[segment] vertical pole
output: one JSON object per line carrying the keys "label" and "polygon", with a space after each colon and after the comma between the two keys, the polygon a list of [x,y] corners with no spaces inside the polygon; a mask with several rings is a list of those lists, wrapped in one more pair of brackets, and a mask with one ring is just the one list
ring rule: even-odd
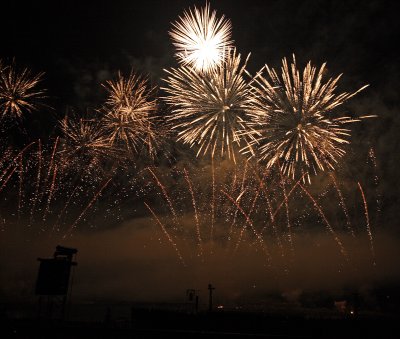
{"label": "vertical pole", "polygon": [[208,284],[209,296],[209,312],[213,311],[212,310],[212,294],[214,289],[216,289],[211,285],[213,284]]}

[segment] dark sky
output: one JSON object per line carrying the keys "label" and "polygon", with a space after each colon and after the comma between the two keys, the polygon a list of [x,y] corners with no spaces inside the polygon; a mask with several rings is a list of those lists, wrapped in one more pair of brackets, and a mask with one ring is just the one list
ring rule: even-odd
{"label": "dark sky", "polygon": [[[17,61],[47,73],[52,85],[57,82],[63,85],[56,90],[67,90],[75,80],[73,73],[73,68],[110,69],[128,69],[131,64],[158,77],[163,67],[173,64],[173,48],[167,33],[171,23],[186,9],[194,5],[203,5],[205,1],[60,1],[10,2],[2,8],[0,57],[16,57]],[[327,0],[283,1],[230,1],[218,0],[211,3],[213,9],[231,19],[233,27],[233,38],[239,51],[245,54],[252,52],[249,68],[253,72],[266,63],[276,66],[282,57],[296,53],[300,62],[311,60],[319,64],[326,61],[334,74],[345,73],[347,79],[352,79],[352,86],[358,86],[363,83],[370,83],[373,89],[383,86],[385,91],[389,91],[388,78],[398,79],[399,58],[394,49],[399,33],[399,26],[397,18],[398,6],[395,1],[331,1]],[[391,101],[396,99],[386,93]]]}
{"label": "dark sky", "polygon": [[[301,67],[310,59],[317,65],[327,61],[329,75],[343,74],[340,90],[353,91],[368,83],[370,87],[355,97],[349,105],[355,114],[377,114],[379,118],[367,121],[355,130],[352,140],[352,151],[346,159],[353,172],[362,176],[365,164],[364,160],[370,147],[374,148],[377,154],[382,204],[381,226],[398,234],[399,205],[399,138],[400,122],[399,118],[400,58],[395,48],[400,40],[398,15],[400,7],[397,1],[279,0],[216,0],[211,2],[211,7],[231,20],[236,47],[244,56],[251,52],[248,68],[252,74],[266,64],[279,68],[281,58],[295,53]],[[66,106],[83,107],[100,105],[102,93],[100,83],[112,77],[117,70],[127,71],[131,68],[149,75],[152,82],[158,85],[163,74],[163,69],[176,65],[173,55],[174,50],[167,33],[171,25],[183,11],[194,5],[203,6],[204,1],[166,1],[158,0],[134,1],[37,1],[28,2],[10,1],[0,6],[0,59],[15,59],[17,64],[29,67],[36,72],[45,72],[45,81],[52,107],[62,116]],[[386,262],[396,250],[397,239],[388,238],[388,250],[382,256]],[[112,250],[113,246],[106,236],[100,235],[101,243]],[[398,271],[388,264],[380,269],[391,274]],[[152,258],[154,266],[163,266],[156,257]],[[45,248],[49,255],[53,244]],[[151,268],[138,268],[139,273]],[[143,265],[140,257],[136,265]],[[131,256],[124,252],[122,258]],[[111,258],[107,265],[113,266]],[[96,243],[95,237],[89,241]]]}

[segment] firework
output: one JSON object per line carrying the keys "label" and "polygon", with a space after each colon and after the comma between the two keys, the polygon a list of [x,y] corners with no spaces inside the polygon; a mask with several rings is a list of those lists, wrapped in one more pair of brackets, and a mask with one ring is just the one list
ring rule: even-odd
{"label": "firework", "polygon": [[206,71],[216,66],[220,66],[224,59],[224,49],[232,47],[233,42],[231,39],[231,23],[223,16],[218,19],[214,10],[210,15],[210,8],[208,3],[203,9],[198,9],[194,6],[194,10],[185,11],[183,17],[179,17],[179,20],[172,24],[173,28],[169,33],[177,50],[176,56],[183,65],[188,65],[193,67],[198,71]]}
{"label": "firework", "polygon": [[103,86],[108,91],[108,98],[105,105],[106,113],[102,120],[103,130],[109,141],[112,146],[123,146],[130,151],[138,154],[142,146],[146,146],[150,155],[154,154],[158,140],[153,121],[157,106],[156,100],[150,99],[155,88],[149,88],[146,80],[138,76],[131,72],[129,76],[125,77],[119,73],[116,80],[107,81]]}
{"label": "firework", "polygon": [[368,207],[365,195],[362,187],[360,183],[359,182],[357,183],[361,194],[363,202],[365,214],[366,224],[367,231],[370,242],[370,249],[374,266],[376,266],[376,258],[374,246],[373,236],[371,230],[370,220],[368,211]]}
{"label": "firework", "polygon": [[172,114],[169,119],[178,134],[178,140],[191,146],[198,146],[197,155],[210,153],[213,158],[217,151],[223,156],[227,154],[229,158],[235,159],[234,147],[242,145],[246,140],[242,135],[243,131],[247,129],[247,115],[250,103],[249,102],[250,87],[243,77],[248,59],[241,66],[241,56],[233,50],[228,52],[226,62],[206,73],[198,73],[193,68],[182,66],[176,69],[167,70],[168,76],[165,80],[167,84],[166,91],[169,95],[165,99],[172,108]]}
{"label": "firework", "polygon": [[[272,68],[266,66],[255,76],[253,84],[253,109],[251,113],[251,125],[258,133],[252,146],[257,144],[260,159],[266,161],[268,168],[279,162],[283,173],[294,178],[306,174],[305,178],[310,182],[310,173],[315,173],[319,170],[329,169],[333,170],[339,158],[345,154],[344,145],[349,144],[350,130],[343,125],[360,120],[341,115],[337,108],[367,86],[351,93],[334,93],[341,75],[323,82],[326,64],[324,63],[319,70],[309,62],[302,73],[297,69],[295,56],[290,66],[284,57],[280,75]],[[268,74],[264,77],[264,70]]]}
{"label": "firework", "polygon": [[66,141],[66,147],[64,151],[70,161],[77,160],[78,162],[85,158],[95,163],[105,158],[115,155],[115,150],[110,146],[108,138],[104,134],[98,124],[94,120],[75,117],[70,118],[66,116],[60,123],[63,134]]}
{"label": "firework", "polygon": [[15,65],[2,66],[0,62],[0,109],[1,119],[7,118],[16,119],[22,119],[25,112],[29,113],[37,109],[38,107],[39,100],[44,97],[44,90],[38,89],[38,85],[42,79],[43,73],[41,73],[34,75],[26,68],[19,71],[17,70]]}

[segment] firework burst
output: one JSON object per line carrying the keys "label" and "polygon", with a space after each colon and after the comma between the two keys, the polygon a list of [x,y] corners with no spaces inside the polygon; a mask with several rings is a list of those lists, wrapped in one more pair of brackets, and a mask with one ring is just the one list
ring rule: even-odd
{"label": "firework burst", "polygon": [[218,151],[222,157],[226,154],[235,160],[234,146],[240,146],[243,141],[242,133],[247,129],[247,114],[249,107],[249,101],[250,87],[243,77],[248,58],[241,66],[241,56],[234,50],[227,52],[226,62],[206,73],[199,73],[190,67],[182,66],[176,69],[167,70],[168,76],[165,80],[168,86],[163,89],[169,94],[165,99],[167,103],[171,105],[173,114],[168,118],[178,132],[178,140],[191,146],[199,146],[197,155],[211,153],[212,158]]}
{"label": "firework burst", "polygon": [[87,119],[75,117],[70,118],[66,116],[60,123],[61,127],[66,143],[65,153],[67,154],[68,159],[81,161],[83,159],[88,159],[96,163],[102,159],[109,158],[115,154],[115,150],[110,146],[108,138],[103,134],[102,130],[96,122],[91,119]]}
{"label": "firework burst", "polygon": [[155,152],[158,141],[154,126],[154,114],[157,109],[157,105],[156,100],[150,98],[155,90],[147,85],[147,80],[138,76],[131,72],[129,76],[125,77],[119,73],[116,80],[107,81],[103,86],[108,91],[108,98],[105,105],[106,113],[102,120],[103,129],[111,145],[123,146],[133,153],[138,153],[144,145],[152,156]]}
{"label": "firework burst", "polygon": [[5,118],[22,119],[25,112],[29,113],[38,109],[38,100],[44,97],[44,90],[38,89],[38,85],[42,79],[43,73],[41,73],[34,75],[26,68],[19,71],[17,70],[15,65],[2,66],[0,62],[0,109],[1,119]]}
{"label": "firework burst", "polygon": [[214,10],[210,15],[210,8],[208,3],[202,10],[195,7],[193,11],[190,9],[184,12],[183,17],[179,17],[179,20],[172,24],[173,28],[169,33],[177,50],[176,56],[183,65],[188,65],[193,67],[198,71],[205,71],[219,65],[223,62],[225,56],[224,52],[225,48],[229,48],[233,47],[231,37],[231,23],[223,16],[218,19]]}
{"label": "firework burst", "polygon": [[[333,170],[339,158],[345,154],[344,145],[349,144],[350,130],[344,125],[361,120],[342,115],[336,109],[367,86],[351,93],[334,93],[341,75],[323,82],[326,63],[318,70],[309,62],[302,73],[297,69],[295,57],[293,55],[293,61],[289,66],[285,57],[282,62],[280,77],[275,70],[266,66],[254,77],[251,117],[251,126],[258,133],[251,145],[257,144],[260,159],[267,161],[268,168],[278,163],[283,173],[294,178],[305,174],[305,179],[310,182],[310,173],[316,173],[328,169]],[[265,70],[267,75],[263,76]]]}

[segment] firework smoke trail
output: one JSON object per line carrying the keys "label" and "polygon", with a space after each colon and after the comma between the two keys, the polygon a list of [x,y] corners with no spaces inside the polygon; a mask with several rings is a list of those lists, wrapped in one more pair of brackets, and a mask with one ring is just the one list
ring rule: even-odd
{"label": "firework smoke trail", "polygon": [[27,150],[33,145],[37,142],[32,142],[26,146],[10,161],[9,165],[5,168],[0,176],[0,181],[2,181],[4,177],[7,173],[10,168],[15,164],[16,160],[23,156],[23,155],[25,152]]}
{"label": "firework smoke trail", "polygon": [[338,245],[341,253],[347,261],[349,260],[347,252],[344,247],[341,241],[332,227],[326,217],[321,208],[313,197],[303,185],[299,183],[300,188],[305,192],[312,202],[316,210],[317,210],[324,221],[326,225],[328,230],[331,234]]}
{"label": "firework smoke trail", "polygon": [[[260,178],[256,170],[254,168],[254,173],[257,178],[259,182],[259,187],[258,191],[263,190],[267,203],[267,208],[271,221],[271,226],[274,234],[277,240],[278,245],[281,251],[281,254],[283,258],[284,256],[284,250],[283,245],[280,238],[279,233],[276,226],[275,220],[275,216],[277,212],[277,210],[275,214],[272,213],[272,207],[271,202],[269,197],[269,193],[264,183],[265,178],[269,175],[268,174],[269,170],[267,169],[264,174],[263,178]],[[264,226],[261,231],[260,234],[262,235],[263,231],[267,228]],[[254,199],[253,204],[251,212],[255,205],[255,201]]]}
{"label": "firework smoke trail", "polygon": [[[285,255],[284,249],[275,221],[275,216],[273,212],[272,214],[272,207],[268,192],[266,188],[267,187],[264,187],[263,183],[260,182],[260,184],[262,184],[265,191],[265,195],[267,203],[267,207],[268,211],[271,221],[271,226],[274,234],[277,240],[278,245],[281,252],[281,256],[284,257]],[[263,230],[267,227],[264,226],[260,233],[262,234]]]}
{"label": "firework smoke trail", "polygon": [[75,193],[79,186],[77,185],[76,185],[73,190],[63,208],[60,212],[55,223],[54,224],[52,228],[53,232],[59,224],[62,217],[64,213],[67,209]]}
{"label": "firework smoke trail", "polygon": [[[273,213],[271,202],[269,198],[269,193],[266,187],[263,182],[260,181],[260,177],[258,179],[262,185],[262,188],[264,192],[267,202],[268,211],[270,216],[272,229],[274,234],[275,235],[282,254],[282,256],[284,256],[284,252],[283,245],[279,236],[279,233],[276,226],[275,222],[275,218],[278,213],[285,203],[285,198],[284,198],[276,209]],[[303,176],[299,178],[287,194],[287,198],[289,199],[292,194],[303,179],[305,175],[304,173]],[[261,230],[261,234],[267,229],[267,225],[265,225]]]}
{"label": "firework smoke trail", "polygon": [[233,42],[231,39],[231,31],[232,29],[230,21],[223,16],[219,20],[216,16],[216,11],[213,11],[210,16],[210,5],[206,3],[205,7],[201,9],[194,8],[194,10],[184,11],[183,17],[179,17],[179,20],[172,24],[173,28],[169,33],[172,39],[173,43],[177,50],[176,56],[181,63],[192,67],[198,71],[207,71],[221,64],[224,60],[224,49],[233,47]]}
{"label": "firework smoke trail", "polygon": [[261,179],[255,169],[254,170],[253,168],[255,175],[259,181],[259,184],[254,196],[250,209],[248,213],[249,219],[256,205],[256,203],[261,192],[263,184],[263,182],[266,178],[268,175],[269,169],[267,169],[263,174]]}
{"label": "firework smoke trail", "polygon": [[367,232],[369,237],[370,243],[370,247],[373,263],[374,266],[376,266],[376,258],[374,246],[373,237],[371,230],[369,216],[367,203],[364,192],[360,183],[359,181],[358,184],[357,182],[363,200],[365,215],[366,220],[366,224]]}
{"label": "firework smoke trail", "polygon": [[[299,174],[306,173],[306,180],[310,182],[310,172],[315,173],[319,170],[323,171],[327,169],[333,170],[339,158],[345,154],[344,145],[349,144],[350,129],[343,127],[347,124],[360,121],[346,116],[339,116],[338,107],[368,86],[364,86],[353,93],[344,92],[339,94],[334,93],[341,75],[335,78],[329,78],[324,84],[323,79],[326,63],[318,70],[309,62],[302,73],[297,69],[295,56],[290,67],[285,57],[282,61],[281,73],[280,77],[275,70],[266,65],[254,76],[252,84],[252,109],[248,111],[251,119],[249,126],[255,130],[249,129],[250,133],[256,133],[254,139],[250,141],[250,145],[258,149],[259,159],[267,161],[267,166],[271,167],[280,160],[281,171],[286,175],[294,179]],[[263,75],[265,69],[267,76]],[[248,150],[251,154],[254,150]]]}
{"label": "firework smoke trail", "polygon": [[203,256],[202,237],[201,239],[200,224],[198,214],[195,197],[194,191],[190,180],[188,171],[184,167],[184,173],[185,179],[188,185],[189,190],[191,195],[193,208],[194,209],[196,225],[196,232],[198,241],[199,255],[201,257]]}
{"label": "firework smoke trail", "polygon": [[112,178],[113,177],[110,177],[94,196],[75,221],[70,227],[67,232],[63,235],[62,239],[66,238],[67,235],[72,234],[73,231],[76,227],[79,222],[85,214],[87,211],[93,204],[97,199],[102,192],[108,185],[111,182]]}
{"label": "firework smoke trail", "polygon": [[160,227],[170,243],[173,247],[176,252],[179,259],[184,266],[186,266],[185,260],[181,254],[177,245],[172,238],[168,232],[164,225],[159,219],[155,213],[151,208],[145,201],[144,203],[145,205],[152,215]]}
{"label": "firework smoke trail", "polygon": [[17,211],[18,216],[18,220],[20,219],[22,207],[23,205],[23,185],[24,173],[23,160],[22,155],[19,159],[19,169],[18,173],[19,179],[18,200],[18,213]]}
{"label": "firework smoke trail", "polygon": [[271,256],[262,237],[256,230],[250,218],[249,217],[236,200],[231,197],[228,193],[223,190],[220,191],[233,203],[246,219],[246,222],[242,228],[240,234],[239,238],[236,244],[235,249],[234,251],[237,252],[242,237],[247,225],[249,225],[251,228],[254,234],[258,240],[266,256],[269,267],[271,263]]}
{"label": "firework smoke trail", "polygon": [[233,192],[234,191],[236,187],[237,177],[238,176],[237,173],[237,166],[234,166],[234,171],[233,178],[231,186],[231,192]]}
{"label": "firework smoke trail", "polygon": [[42,162],[42,148],[41,141],[39,138],[38,143],[38,153],[37,151],[38,164],[37,175],[36,180],[35,191],[34,195],[32,199],[32,205],[30,213],[30,219],[28,227],[30,227],[32,224],[34,216],[34,212],[38,201],[39,190],[41,178]]}
{"label": "firework smoke trail", "polygon": [[[22,166],[22,157],[26,150],[27,150],[36,142],[32,142],[26,146],[10,161],[9,165],[5,168],[0,176],[0,182],[2,181],[4,177],[12,166],[16,164],[14,163],[19,159],[20,159],[18,165],[15,166],[20,166],[19,167],[19,176],[20,182],[19,192],[18,213],[19,216],[20,211],[22,192],[22,174],[21,170]],[[6,179],[2,186],[1,190],[3,189],[11,176],[8,176],[8,179]],[[12,170],[12,174],[16,169],[16,167]]]}
{"label": "firework smoke trail", "polygon": [[[302,183],[300,182],[303,181],[305,174],[303,174],[303,176],[299,178],[295,184],[293,186],[287,195],[288,199],[290,197],[295,190],[297,186],[298,186]],[[280,204],[275,211],[273,215],[275,217],[284,204],[285,203],[285,199],[283,199]]]}
{"label": "firework smoke trail", "polygon": [[59,136],[58,135],[54,144],[52,154],[50,160],[49,167],[46,178],[44,182],[44,186],[46,186],[48,181],[50,177],[51,171],[53,167],[54,160],[59,140]]}
{"label": "firework smoke trail", "polygon": [[377,197],[376,199],[377,207],[376,205],[377,217],[377,222],[379,222],[379,219],[381,211],[381,199],[380,194],[378,189],[379,185],[379,179],[377,171],[377,163],[375,153],[373,148],[371,147],[369,151],[369,158],[372,162],[375,173],[374,174],[374,180],[376,196]]}
{"label": "firework smoke trail", "polygon": [[284,197],[285,206],[287,223],[288,238],[291,252],[294,254],[294,247],[293,243],[291,226],[290,222],[289,207],[289,202],[288,197],[286,193],[286,189],[284,180],[283,175],[280,169],[280,168],[279,160],[277,164],[279,175],[280,183]]}
{"label": "firework smoke trail", "polygon": [[16,170],[17,168],[17,166],[15,166],[10,172],[9,174],[4,181],[1,187],[0,188],[0,192],[2,191],[7,184],[10,179]]}
{"label": "firework smoke trail", "polygon": [[[226,156],[236,162],[235,150],[241,148],[248,143],[253,134],[243,132],[248,130],[247,120],[249,119],[247,112],[250,106],[250,88],[249,83],[245,81],[244,76],[245,69],[248,59],[241,66],[241,56],[234,50],[227,52],[226,62],[204,74],[200,74],[191,68],[183,66],[177,69],[165,70],[169,76],[164,80],[168,86],[163,88],[168,95],[163,99],[172,107],[172,113],[168,118],[173,130],[177,131],[177,140],[197,149],[197,156],[209,153],[214,157],[217,151],[220,157]],[[251,150],[250,144],[247,149]]]}
{"label": "firework smoke trail", "polygon": [[37,87],[42,79],[43,73],[32,75],[30,71],[26,68],[19,72],[16,68],[15,63],[4,68],[0,68],[0,121],[4,118],[22,119],[24,112],[31,112],[37,110],[37,100],[44,98],[45,90],[38,90]]}
{"label": "firework smoke trail", "polygon": [[[213,237],[215,218],[215,173],[214,160],[215,159],[211,158],[211,162],[212,180],[212,191],[211,210],[211,222],[210,237],[211,247],[213,244]],[[212,246],[211,248],[211,254],[212,252]]]}
{"label": "firework smoke trail", "polygon": [[58,167],[56,164],[54,167],[53,176],[50,187],[48,195],[48,197],[45,209],[43,216],[43,221],[46,221],[46,217],[47,215],[50,211],[50,205],[53,195],[55,187],[56,182],[56,178]]}
{"label": "firework smoke trail", "polygon": [[[41,193],[38,201],[41,202],[46,193],[49,196],[53,195],[51,191],[54,187],[51,182],[49,189],[48,187],[47,189],[47,185],[49,181],[51,174],[51,172],[53,168],[55,155],[59,140],[59,139],[58,135],[54,144],[50,160],[48,167],[47,175],[45,177],[42,185],[41,186],[45,188],[41,191]],[[47,213],[45,209],[43,220],[44,222],[45,214]],[[54,178],[54,173],[53,176]]]}
{"label": "firework smoke trail", "polygon": [[333,183],[337,193],[338,193],[339,199],[340,204],[346,217],[346,226],[349,232],[352,236],[354,239],[355,235],[353,228],[351,224],[350,218],[345,201],[339,186],[333,173],[331,171],[330,175],[332,179]]}
{"label": "firework smoke trail", "polygon": [[[236,200],[239,204],[240,202],[240,200],[243,195],[245,190],[244,187],[246,176],[248,168],[248,160],[246,160],[245,166],[243,172],[240,191],[238,196]],[[238,205],[235,205],[236,207],[234,214],[233,220],[230,227],[229,235],[228,239],[231,239],[232,237],[233,229],[236,222],[236,220],[238,212]],[[236,167],[235,165],[235,169],[236,171]],[[236,175],[235,178],[236,180]]]}
{"label": "firework smoke trail", "polygon": [[176,211],[175,210],[171,200],[164,186],[160,181],[156,175],[151,169],[152,168],[148,167],[147,168],[152,175],[157,185],[158,185],[162,192],[166,200],[174,219],[175,226],[175,230],[176,230],[181,227],[179,227],[179,223]]}

